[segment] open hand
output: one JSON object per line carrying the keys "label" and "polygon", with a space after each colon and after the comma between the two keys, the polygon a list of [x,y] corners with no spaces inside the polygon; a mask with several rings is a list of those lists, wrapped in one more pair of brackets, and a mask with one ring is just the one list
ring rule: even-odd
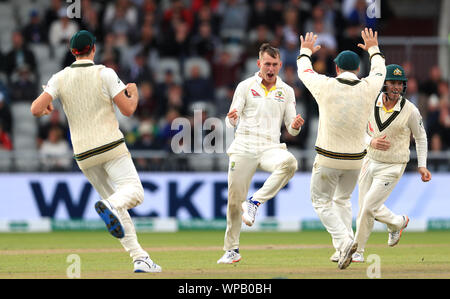
{"label": "open hand", "polygon": [[312,32],[307,32],[304,39],[303,35],[300,35],[301,47],[302,48],[307,48],[311,50],[313,54],[319,50],[320,50],[321,46],[319,45],[316,46],[314,45],[317,39],[317,35],[313,35],[315,34]]}
{"label": "open hand", "polygon": [[366,51],[368,51],[369,48],[373,46],[378,46],[378,42],[377,38],[378,34],[377,31],[373,32],[371,28],[367,28],[367,27],[361,32],[361,36],[364,42],[364,44],[359,43],[357,46],[361,48]]}

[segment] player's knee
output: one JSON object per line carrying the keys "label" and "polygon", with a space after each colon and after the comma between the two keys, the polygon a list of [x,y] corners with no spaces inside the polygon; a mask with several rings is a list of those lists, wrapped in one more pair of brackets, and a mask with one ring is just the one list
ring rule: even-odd
{"label": "player's knee", "polygon": [[134,197],[138,205],[142,203],[144,199],[144,190],[141,184],[134,186]]}
{"label": "player's knee", "polygon": [[373,209],[369,207],[365,207],[362,209],[362,213],[364,217],[370,218],[374,218],[375,216],[375,214],[374,209]]}
{"label": "player's knee", "polygon": [[292,174],[296,172],[298,168],[298,163],[294,156],[290,156],[283,162],[282,166],[284,170],[285,169],[288,173]]}

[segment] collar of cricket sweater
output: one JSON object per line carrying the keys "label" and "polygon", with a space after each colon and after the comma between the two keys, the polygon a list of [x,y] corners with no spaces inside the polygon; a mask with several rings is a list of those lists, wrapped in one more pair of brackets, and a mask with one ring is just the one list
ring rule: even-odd
{"label": "collar of cricket sweater", "polygon": [[92,60],[88,59],[79,59],[81,60],[76,60],[76,61],[72,63],[71,67],[78,66],[89,66],[94,65],[94,62]]}
{"label": "collar of cricket sweater", "polygon": [[361,80],[357,77],[357,75],[351,72],[348,72],[346,71],[342,73],[335,78],[338,78],[350,80],[359,80],[357,81]]}
{"label": "collar of cricket sweater", "polygon": [[[386,112],[400,111],[401,109],[401,101],[402,97],[401,96],[395,105],[391,110],[386,110],[386,108],[384,108]],[[383,102],[383,93],[381,92],[377,99],[376,105],[377,107],[382,108],[384,107]]]}

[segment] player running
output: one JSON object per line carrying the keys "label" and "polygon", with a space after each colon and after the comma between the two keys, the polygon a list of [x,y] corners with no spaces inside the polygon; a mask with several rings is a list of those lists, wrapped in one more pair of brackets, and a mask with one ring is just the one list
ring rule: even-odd
{"label": "player running", "polygon": [[399,65],[393,64],[387,66],[386,80],[382,91],[376,99],[367,125],[368,143],[367,156],[364,160],[359,179],[359,212],[357,220],[357,227],[355,238],[358,245],[357,251],[353,257],[353,262],[364,262],[363,254],[365,246],[372,231],[375,220],[386,224],[389,232],[388,245],[392,247],[399,243],[402,232],[408,224],[409,218],[405,215],[396,215],[384,205],[384,204],[403,174],[410,157],[410,135],[414,137],[417,152],[418,164],[418,171],[423,182],[431,181],[431,174],[426,167],[427,153],[427,136],[419,110],[409,101],[404,97],[407,85],[407,79],[403,68]]}
{"label": "player running", "polygon": [[144,196],[143,188],[129,152],[125,143],[124,136],[120,130],[113,107],[115,103],[123,115],[130,116],[134,113],[138,102],[138,90],[134,83],[124,85],[113,70],[102,65],[95,65],[93,61],[96,51],[95,38],[90,32],[83,30],[73,35],[70,42],[71,51],[76,60],[73,64],[52,76],[42,94],[32,103],[31,111],[34,116],[39,117],[49,114],[53,111],[52,100],[59,98],[67,116],[74,153],[74,157],[83,173],[99,194],[102,199],[95,204],[96,211],[105,223],[110,233],[119,240],[126,251],[130,254],[134,264],[134,272],[161,272],[161,267],[151,260],[148,253],[144,251],[138,242],[133,222],[127,210],[133,208],[142,203]]}
{"label": "player running", "polygon": [[[249,226],[253,225],[258,207],[275,196],[280,189],[284,187],[293,176],[297,168],[297,160],[287,149],[285,144],[280,143],[280,131],[283,121],[290,134],[294,136],[298,135],[304,122],[301,116],[296,114],[296,102],[293,88],[284,83],[278,74],[282,66],[279,50],[266,43],[261,46],[257,63],[260,70],[253,76],[243,81],[237,86],[229,112],[226,118],[227,127],[237,127],[234,141],[226,152],[229,156],[227,224],[224,243],[224,254],[216,263],[231,264],[240,261],[241,257],[239,253],[239,240],[242,222]],[[260,189],[256,192],[250,198],[246,199],[251,180],[257,168],[270,172],[271,174]]]}
{"label": "player running", "polygon": [[300,36],[301,44],[300,54],[297,61],[298,71],[298,76],[314,97],[319,107],[319,121],[317,137],[315,147],[317,154],[313,165],[311,181],[311,194],[312,204],[321,221],[332,237],[333,245],[336,250],[336,257],[339,269],[345,269],[352,262],[352,254],[356,251],[357,243],[353,240],[351,203],[350,198],[356,184],[364,156],[366,155],[365,130],[374,99],[382,88],[386,71],[384,58],[378,47],[377,33],[367,28],[361,32],[364,43],[357,45],[370,53],[371,69],[368,77],[361,79],[357,77],[360,59],[357,54],[351,51],[343,51],[335,58],[337,77],[333,78],[318,74],[312,69],[311,56],[321,48],[315,45],[316,37],[313,33],[307,33],[305,37]]}

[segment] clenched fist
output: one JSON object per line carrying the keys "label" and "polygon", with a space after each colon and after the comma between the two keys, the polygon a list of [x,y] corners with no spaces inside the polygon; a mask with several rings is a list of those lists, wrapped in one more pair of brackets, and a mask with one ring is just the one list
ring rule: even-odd
{"label": "clenched fist", "polygon": [[299,130],[302,125],[304,124],[304,120],[300,115],[299,113],[294,120],[291,125],[292,128],[296,130]]}

